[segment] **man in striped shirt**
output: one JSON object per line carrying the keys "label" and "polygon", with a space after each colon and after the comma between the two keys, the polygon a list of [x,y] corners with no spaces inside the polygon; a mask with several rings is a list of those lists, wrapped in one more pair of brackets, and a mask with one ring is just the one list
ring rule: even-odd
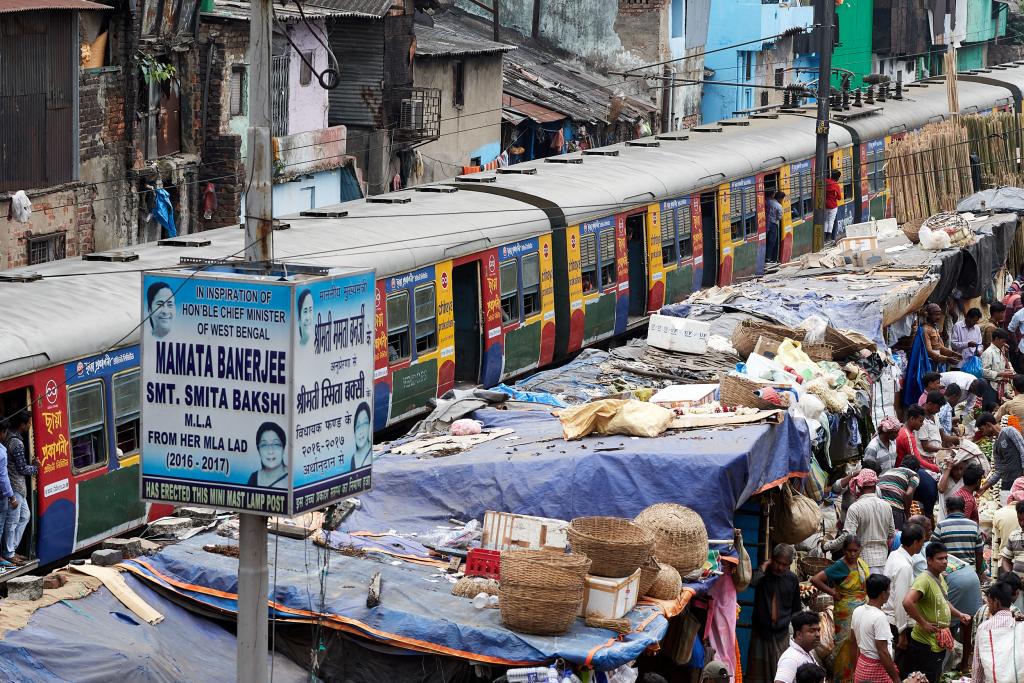
{"label": "man in striped shirt", "polygon": [[901,466],[887,470],[880,475],[876,489],[878,497],[891,506],[894,524],[897,531],[902,530],[920,480],[918,471],[920,467],[916,457],[909,455],[903,459]]}
{"label": "man in striped shirt", "polygon": [[939,542],[946,546],[948,552],[974,567],[979,576],[984,572],[984,560],[983,555],[984,543],[978,524],[964,516],[964,498],[955,495],[946,501],[948,515],[943,521],[939,522],[932,536],[932,542]]}

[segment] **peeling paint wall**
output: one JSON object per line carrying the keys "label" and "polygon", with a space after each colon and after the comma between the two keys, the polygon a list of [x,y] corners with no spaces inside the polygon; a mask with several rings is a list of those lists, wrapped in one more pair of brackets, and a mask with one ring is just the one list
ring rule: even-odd
{"label": "peeling paint wall", "polygon": [[[414,86],[441,89],[440,138],[419,148],[424,164],[424,176],[412,182],[429,182],[453,177],[461,172],[461,166],[470,165],[471,157],[480,156],[480,163],[487,164],[500,154],[502,79],[502,56],[498,54],[483,55],[467,55],[456,58],[440,57],[416,57]],[[464,106],[454,106],[454,62],[460,58],[464,64]]]}
{"label": "peeling paint wall", "polygon": [[[300,76],[304,65],[301,56],[289,44],[290,62],[288,108],[289,112],[288,135],[326,128],[328,124],[328,91],[321,86],[315,74],[311,75],[310,82],[306,85],[301,84]],[[316,71],[321,72],[328,67],[328,53],[306,25],[301,23],[292,23],[287,26],[289,35],[297,48],[304,53],[312,53],[312,65]],[[326,31],[323,20],[311,21],[313,29],[318,31],[321,39],[327,43]]]}

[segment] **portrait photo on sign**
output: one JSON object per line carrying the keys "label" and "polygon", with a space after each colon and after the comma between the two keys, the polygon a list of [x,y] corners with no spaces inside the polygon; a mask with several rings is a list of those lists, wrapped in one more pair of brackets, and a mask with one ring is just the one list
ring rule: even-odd
{"label": "portrait photo on sign", "polygon": [[251,486],[274,488],[283,488],[287,486],[288,470],[286,460],[287,437],[284,429],[276,423],[267,421],[262,424],[257,428],[255,443],[260,462],[260,468],[252,473],[249,478],[247,484]]}
{"label": "portrait photo on sign", "polygon": [[298,314],[297,319],[297,324],[299,336],[299,343],[302,347],[306,345],[311,341],[313,334],[313,325],[314,307],[312,291],[308,288],[301,290],[298,296],[297,303]]}
{"label": "portrait photo on sign", "polygon": [[156,338],[163,338],[171,332],[176,313],[174,291],[168,282],[158,281],[149,285],[146,291],[147,309],[146,313],[152,334]]}
{"label": "portrait photo on sign", "polygon": [[370,407],[368,402],[363,402],[357,407],[354,418],[354,441],[355,451],[353,456],[351,469],[359,469],[372,465],[372,424]]}

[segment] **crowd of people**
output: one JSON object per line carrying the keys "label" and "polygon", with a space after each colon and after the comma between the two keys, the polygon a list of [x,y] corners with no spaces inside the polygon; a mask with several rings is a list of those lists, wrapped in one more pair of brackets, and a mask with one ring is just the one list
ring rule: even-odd
{"label": "crowd of people", "polygon": [[792,546],[778,545],[754,575],[755,597],[747,680],[786,682],[832,679],[841,683],[923,681],[938,683],[945,672],[954,671],[979,683],[1024,682],[1015,652],[1000,651],[997,643],[1024,641],[1024,600],[1021,589],[1024,567],[1024,373],[1024,314],[1018,282],[1004,301],[992,304],[987,322],[978,308],[968,308],[953,325],[942,325],[950,313],[933,304],[926,306],[920,335],[930,370],[913,378],[921,388],[920,397],[882,421],[864,451],[858,469],[833,483],[838,519],[837,534],[810,551],[828,565],[808,579],[818,593],[832,598],[828,615],[832,644],[825,658],[819,657],[823,614],[804,608],[799,580],[792,568],[797,553]]}

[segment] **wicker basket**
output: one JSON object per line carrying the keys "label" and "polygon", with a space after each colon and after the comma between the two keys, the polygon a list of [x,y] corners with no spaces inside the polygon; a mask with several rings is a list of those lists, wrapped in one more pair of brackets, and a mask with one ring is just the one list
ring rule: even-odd
{"label": "wicker basket", "polygon": [[660,570],[648,591],[644,594],[649,597],[662,600],[674,600],[678,598],[682,588],[682,581],[679,572],[672,566],[665,564],[660,564]]}
{"label": "wicker basket", "polygon": [[818,613],[822,613],[828,610],[828,609],[834,605],[832,597],[826,594],[818,594],[811,598],[808,605],[811,611]]}
{"label": "wicker basket", "polygon": [[557,553],[543,550],[520,550],[501,554],[500,581],[502,586],[511,585],[523,587],[561,589],[572,590],[582,587],[584,579],[591,565],[591,560],[583,555]]}
{"label": "wicker basket", "polygon": [[567,592],[559,597],[545,595],[539,596],[533,595],[526,589],[502,585],[499,591],[499,602],[502,624],[513,631],[537,635],[558,635],[567,632],[580,612],[583,599],[582,589],[575,592]]}
{"label": "wicker basket", "polygon": [[654,554],[662,565],[668,564],[674,567],[680,575],[685,575],[704,565],[708,556],[708,538],[704,522],[696,512],[683,506],[670,503],[659,503],[646,508],[634,520],[635,524],[652,532],[656,540]]}
{"label": "wicker basket", "polygon": [[732,344],[741,358],[746,359],[753,351],[760,337],[764,337],[781,339],[787,338],[802,342],[805,335],[805,330],[790,328],[786,326],[773,324],[758,320],[750,319],[744,319],[734,328],[731,337]]}
{"label": "wicker basket", "polygon": [[638,589],[638,594],[640,597],[647,595],[657,576],[660,571],[661,567],[653,555],[639,568],[641,572]]}
{"label": "wicker basket", "polygon": [[807,556],[799,559],[798,566],[805,579],[809,579],[832,564],[832,562],[826,558],[812,557]]}
{"label": "wicker basket", "polygon": [[754,392],[765,386],[744,377],[734,374],[720,374],[719,379],[720,404],[732,407],[741,406],[754,408],[760,410],[774,410],[779,407],[759,397]]}
{"label": "wicker basket", "polygon": [[913,219],[903,224],[900,228],[911,243],[915,244],[919,244],[919,234],[921,226],[925,219],[919,219]]}
{"label": "wicker basket", "polygon": [[833,358],[834,348],[831,344],[825,343],[802,343],[801,348],[804,353],[814,361],[831,361]]}
{"label": "wicker basket", "polygon": [[593,575],[613,578],[630,576],[650,557],[654,542],[654,536],[650,532],[635,525],[630,521],[624,518],[595,516],[573,519],[567,530],[567,536],[573,552],[588,557],[592,562],[589,573]]}
{"label": "wicker basket", "polygon": [[830,325],[826,327],[824,343],[833,346],[832,357],[835,359],[843,359],[858,353],[862,349],[875,349],[875,344],[862,335],[857,333],[842,331],[835,328]]}

